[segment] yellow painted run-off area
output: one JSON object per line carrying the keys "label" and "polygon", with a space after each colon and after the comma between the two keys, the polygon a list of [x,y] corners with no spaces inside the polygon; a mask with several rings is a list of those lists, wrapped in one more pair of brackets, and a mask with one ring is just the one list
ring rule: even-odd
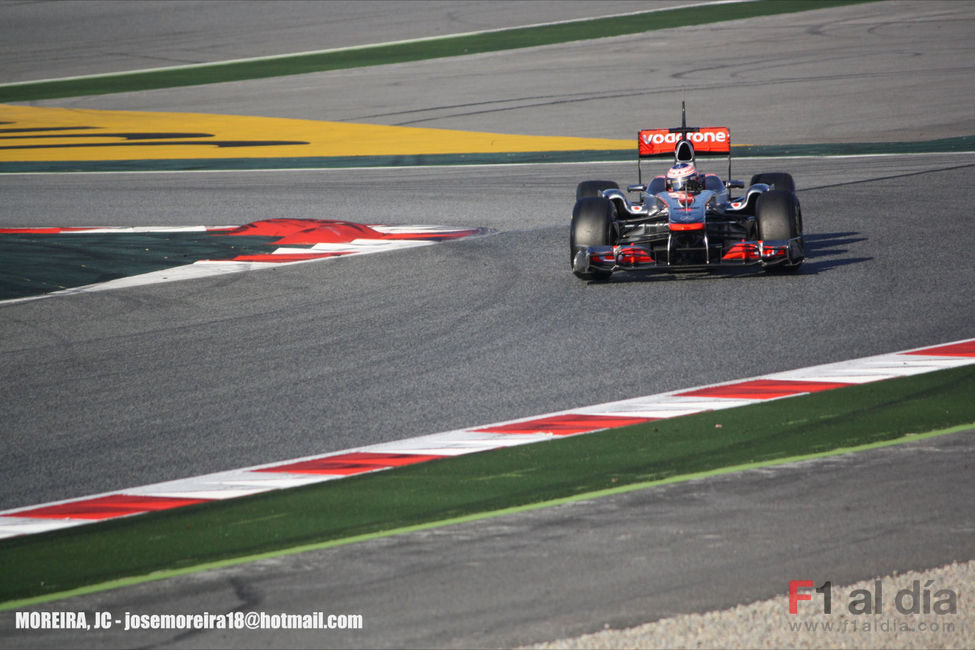
{"label": "yellow painted run-off area", "polygon": [[629,150],[636,151],[636,140],[517,135],[281,118],[202,114],[97,110],[0,105],[0,162],[111,161],[196,159],[441,155],[448,154]]}

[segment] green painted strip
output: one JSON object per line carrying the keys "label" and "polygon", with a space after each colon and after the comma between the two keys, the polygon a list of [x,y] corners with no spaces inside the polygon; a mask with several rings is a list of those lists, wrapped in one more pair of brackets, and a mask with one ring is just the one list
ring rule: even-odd
{"label": "green painted strip", "polygon": [[743,146],[734,150],[735,157],[752,157],[841,156],[891,154],[975,152],[975,134],[924,141],[808,144],[799,145]]}
{"label": "green painted strip", "polygon": [[444,527],[604,497],[622,494],[655,487],[792,463],[812,460],[905,444],[975,429],[975,422],[920,434],[911,434],[900,438],[822,452],[795,456],[766,462],[750,463],[652,481],[625,485],[546,501],[473,514],[334,540],[279,549],[275,551],[231,558],[178,569],[156,571],[149,574],[114,580],[57,593],[0,603],[0,611],[16,609],[77,596],[81,596],[216,569],[244,564],[261,560],[288,556],[310,551],[321,550],[398,535]]}
{"label": "green painted strip", "polygon": [[315,53],[169,69],[0,86],[0,102],[20,102],[86,95],[93,95],[246,80],[465,55],[640,33],[669,28],[828,8],[874,0],[761,0],[763,1],[680,8],[671,10],[446,37]]}
{"label": "green painted strip", "polygon": [[210,570],[314,551],[427,530],[547,508],[667,485],[804,461],[889,447],[975,429],[975,422],[954,427],[851,447],[792,457],[761,463],[750,463],[652,481],[646,481],[545,501],[456,517],[334,540],[235,557],[184,568],[159,571],[144,575],[109,581],[52,594],[0,603],[0,611],[16,609],[76,596],[82,596]]}
{"label": "green painted strip", "polygon": [[121,233],[23,234],[0,233],[0,300],[23,298],[181,266],[200,260],[230,260],[242,255],[265,254],[274,251],[275,237],[233,236],[222,233],[205,233],[163,232]]}
{"label": "green painted strip", "polygon": [[[354,156],[275,158],[196,159],[100,161],[0,162],[0,173],[139,172],[182,171],[236,171],[259,170],[366,168],[383,167],[491,165],[496,164],[546,164],[600,162],[636,162],[635,151],[608,150],[519,152],[507,153],[434,154],[407,156]],[[805,145],[735,146],[733,158],[768,157],[802,157],[941,153],[975,153],[975,135],[917,142],[809,144]]]}
{"label": "green painted strip", "polygon": [[441,460],[331,482],[0,541],[0,600],[6,609],[24,603],[151,580],[209,568],[427,528],[666,483],[905,442],[914,439],[975,427],[975,365],[851,387],[758,405],[681,417],[548,442]]}

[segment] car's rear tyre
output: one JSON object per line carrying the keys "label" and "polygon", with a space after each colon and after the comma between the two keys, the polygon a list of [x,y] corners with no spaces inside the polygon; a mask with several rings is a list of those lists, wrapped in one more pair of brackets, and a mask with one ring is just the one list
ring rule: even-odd
{"label": "car's rear tyre", "polygon": [[[614,234],[615,210],[612,203],[606,198],[590,196],[579,199],[574,206],[570,232],[570,265],[573,261],[577,247],[611,246],[614,242]],[[581,279],[601,281],[608,279],[612,272],[599,270],[581,271],[573,270],[574,274]]]}
{"label": "car's rear tyre", "polygon": [[763,183],[772,186],[773,189],[794,192],[796,188],[794,180],[791,174],[782,172],[767,172],[753,175],[750,184]]}
{"label": "car's rear tyre", "polygon": [[618,185],[615,181],[597,180],[591,180],[589,181],[584,181],[578,184],[576,196],[577,200],[588,197],[600,197],[603,189],[619,189]]}
{"label": "car's rear tyre", "polygon": [[[786,262],[765,267],[767,272],[795,272],[800,266],[804,258],[802,242],[802,220],[799,202],[794,192],[783,190],[770,190],[759,196],[756,208],[756,215],[759,239],[765,241],[790,241],[789,258]],[[791,242],[797,238],[799,242]]]}

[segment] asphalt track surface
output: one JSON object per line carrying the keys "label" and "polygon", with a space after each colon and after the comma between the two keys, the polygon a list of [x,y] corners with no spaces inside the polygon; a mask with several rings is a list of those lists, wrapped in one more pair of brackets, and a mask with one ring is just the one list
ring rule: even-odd
{"label": "asphalt track surface", "polygon": [[[616,277],[606,285],[582,284],[568,270],[568,217],[577,180],[605,177],[627,181],[635,177],[635,164],[197,174],[28,175],[0,177],[3,225],[223,225],[276,216],[489,227],[494,234],[433,247],[218,278],[0,307],[3,425],[1,509],[590,404],[975,336],[971,216],[968,200],[975,155],[736,161],[735,176],[782,169],[795,173],[811,255],[800,275]],[[800,569],[843,583],[895,570],[917,569],[975,557],[970,509],[972,445],[965,434],[923,444],[925,451],[890,451],[756,473],[284,559],[92,597],[80,605],[158,611],[249,609],[364,613],[370,630],[346,636],[257,635],[232,640],[243,645],[488,646],[519,644],[781,594]],[[767,49],[780,60],[801,56],[811,82],[783,88],[775,66],[741,89],[715,73],[686,97],[708,99],[706,121],[744,128],[758,144],[823,140],[804,116],[835,123],[861,141],[935,138],[971,133],[972,83],[962,26],[971,24],[972,6],[958,3],[882,3],[766,19]],[[669,90],[653,102],[654,123],[632,122],[637,106],[624,99],[537,106],[434,120],[422,125],[528,133],[536,125],[616,138],[676,117],[679,51],[663,49],[657,60]],[[628,88],[653,83],[625,77],[629,47],[599,48],[583,43],[438,63],[465,68],[481,83],[428,96],[430,109],[492,91],[490,84],[514,84],[524,97],[546,79],[557,87],[565,75],[503,74],[505,62],[576,54],[591,62],[573,85],[614,72]],[[154,93],[49,102],[56,105],[198,111],[294,115],[306,77],[180,91],[169,107]],[[387,98],[363,96],[388,114],[424,95],[400,80],[423,77],[428,62],[370,70]],[[882,105],[895,77],[944,103],[921,110],[913,100]],[[806,112],[791,112],[798,135],[764,110],[797,89]],[[752,43],[710,42],[712,57],[740,61]],[[230,637],[196,635],[167,640],[188,646],[227,646]],[[168,639],[128,635],[92,644],[162,644]],[[908,57],[929,73],[892,75],[898,56]],[[839,62],[827,53],[871,48],[871,55]],[[830,525],[807,538],[793,532],[824,518]],[[355,73],[329,73],[330,84],[357,83]],[[31,635],[10,639],[29,646],[57,638]],[[340,119],[310,107],[304,117]]]}
{"label": "asphalt track surface", "polygon": [[[728,22],[504,52],[214,85],[203,90],[192,87],[38,102],[63,107],[240,114],[537,135],[630,138],[640,129],[673,126],[685,98],[691,125],[730,125],[734,143],[763,144],[923,140],[975,133],[970,81],[975,74],[971,41],[973,17],[970,3],[951,2],[886,2]],[[528,12],[522,24],[577,17],[585,3],[526,2],[506,7],[504,3],[450,4],[459,13],[477,14],[477,19],[450,21],[450,10],[425,33],[436,36],[453,25],[458,32],[511,25],[513,16]],[[332,46],[332,42],[365,44],[405,38],[416,31],[376,30],[384,24],[369,15],[338,22],[344,35],[340,39],[297,40],[293,52]],[[172,42],[179,42],[189,32],[187,51],[179,60],[190,62],[209,60],[198,53],[205,34],[171,29]],[[676,2],[640,3],[598,2],[599,15],[685,4]],[[124,49],[93,48],[93,56],[132,65]],[[410,2],[418,24],[424,19],[426,3]],[[113,40],[127,42],[122,33]]]}

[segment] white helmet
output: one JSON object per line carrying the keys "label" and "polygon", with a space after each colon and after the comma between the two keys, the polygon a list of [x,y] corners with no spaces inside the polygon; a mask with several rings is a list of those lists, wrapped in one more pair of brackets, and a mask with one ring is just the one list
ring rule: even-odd
{"label": "white helmet", "polygon": [[700,178],[696,168],[691,162],[679,162],[668,170],[667,177],[667,184],[669,189],[675,191],[696,191],[700,186]]}

